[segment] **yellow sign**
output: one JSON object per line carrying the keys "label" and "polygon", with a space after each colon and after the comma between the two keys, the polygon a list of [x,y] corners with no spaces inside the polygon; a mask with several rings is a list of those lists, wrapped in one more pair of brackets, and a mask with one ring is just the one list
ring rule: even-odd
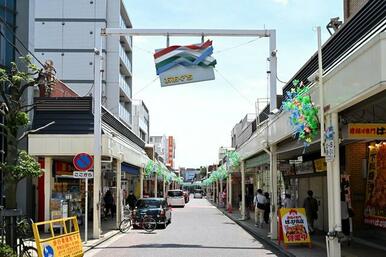
{"label": "yellow sign", "polygon": [[311,243],[305,210],[304,208],[280,208],[280,224],[282,229],[281,234],[284,244],[307,243]]}
{"label": "yellow sign", "polygon": [[[36,223],[32,225],[37,248],[39,257],[79,257],[83,256],[83,248],[80,236],[78,223],[76,217],[69,217],[71,218],[66,218],[47,221]],[[48,226],[50,234],[50,237],[40,238],[39,227],[43,227]],[[55,234],[54,227],[58,226],[59,224],[61,227],[60,229],[61,233]]]}
{"label": "yellow sign", "polygon": [[328,171],[327,170],[327,164],[325,158],[322,158],[314,160],[315,171],[318,172]]}
{"label": "yellow sign", "polygon": [[386,124],[382,123],[349,123],[348,126],[348,138],[351,139],[380,139],[378,140],[386,139]]}

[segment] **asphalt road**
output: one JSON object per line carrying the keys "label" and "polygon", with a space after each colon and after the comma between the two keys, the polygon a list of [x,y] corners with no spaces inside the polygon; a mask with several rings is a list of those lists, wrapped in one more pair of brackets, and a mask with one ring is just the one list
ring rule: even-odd
{"label": "asphalt road", "polygon": [[271,257],[278,256],[265,246],[254,238],[235,223],[210,204],[206,199],[191,199],[189,203],[183,208],[173,208],[172,213],[172,223],[165,229],[161,229],[149,234],[141,230],[132,230],[127,234],[120,234],[107,241],[86,253],[85,257],[107,257],[111,256],[118,257],[122,256],[149,257],[194,257],[204,257],[208,256],[213,257],[246,257],[267,256]]}

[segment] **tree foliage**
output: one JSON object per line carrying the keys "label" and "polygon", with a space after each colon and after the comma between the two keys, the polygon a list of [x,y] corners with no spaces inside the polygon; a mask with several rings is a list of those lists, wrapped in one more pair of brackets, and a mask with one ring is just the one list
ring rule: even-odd
{"label": "tree foliage", "polygon": [[23,139],[27,137],[29,133],[38,131],[40,129],[32,130],[28,130],[29,120],[29,113],[36,105],[26,103],[25,99],[25,92],[30,88],[34,88],[38,87],[40,91],[40,95],[48,95],[51,91],[51,86],[54,81],[51,64],[46,62],[46,67],[39,69],[32,62],[30,56],[25,57],[20,57],[20,66],[12,61],[10,70],[0,69],[0,93],[1,99],[0,114],[3,118],[3,123],[0,123],[1,133],[4,137],[6,142],[5,157],[5,161],[1,163],[0,167],[4,175],[6,202],[6,208],[16,208],[16,188],[18,182],[25,177],[31,176],[35,177],[40,175],[40,170],[39,165],[36,160],[20,149],[20,144]]}

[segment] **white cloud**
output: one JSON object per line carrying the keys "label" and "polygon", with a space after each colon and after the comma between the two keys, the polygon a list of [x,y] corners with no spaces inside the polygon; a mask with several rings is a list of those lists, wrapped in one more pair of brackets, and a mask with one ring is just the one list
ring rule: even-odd
{"label": "white cloud", "polygon": [[272,0],[275,2],[283,5],[287,5],[288,4],[288,0]]}

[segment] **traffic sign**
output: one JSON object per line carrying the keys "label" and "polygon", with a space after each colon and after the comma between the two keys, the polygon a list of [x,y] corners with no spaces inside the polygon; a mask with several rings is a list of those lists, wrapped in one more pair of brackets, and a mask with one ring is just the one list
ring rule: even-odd
{"label": "traffic sign", "polygon": [[85,171],[74,171],[73,174],[73,178],[85,179],[89,179],[93,178],[93,172]]}
{"label": "traffic sign", "polygon": [[85,153],[80,153],[76,155],[73,160],[73,163],[76,169],[80,171],[86,171],[93,167],[93,159],[89,154]]}

